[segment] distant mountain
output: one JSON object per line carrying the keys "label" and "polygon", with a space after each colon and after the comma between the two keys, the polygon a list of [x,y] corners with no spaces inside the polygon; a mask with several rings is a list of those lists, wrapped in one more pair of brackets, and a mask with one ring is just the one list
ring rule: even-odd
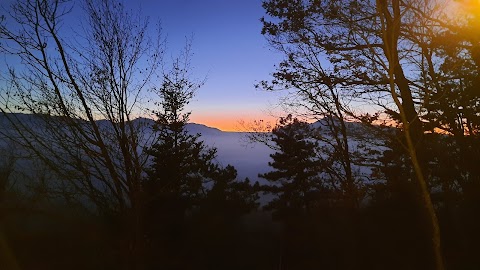
{"label": "distant mountain", "polygon": [[[265,173],[271,170],[267,163],[271,160],[270,156],[274,151],[262,143],[256,142],[249,142],[247,132],[224,132],[218,129],[195,123],[188,123],[186,129],[193,134],[201,134],[200,138],[209,146],[217,148],[217,162],[224,166],[231,164],[238,170],[238,179],[243,179],[247,177],[254,181],[259,180],[263,180],[258,178],[258,173]],[[347,124],[347,129],[356,133],[360,133],[368,137],[372,137],[367,129],[363,124],[351,122]],[[0,134],[15,134],[15,132],[11,127],[5,116],[0,114]],[[134,119],[135,123],[144,126],[143,132],[152,132],[151,128],[155,122],[151,119],[143,118]],[[35,116],[24,114],[12,114],[17,120],[26,123],[42,123],[36,121]],[[313,128],[318,128],[324,132],[327,140],[329,133],[324,119],[311,124]],[[351,149],[358,150],[360,144],[365,144],[365,138],[359,138],[356,140],[351,139],[349,144]],[[100,126],[108,126],[105,120],[100,120]],[[5,147],[5,143],[1,141],[0,135],[0,151]],[[369,173],[367,168],[363,167],[359,170]]]}
{"label": "distant mountain", "polygon": [[[223,132],[224,131],[219,130],[219,129],[206,126],[206,125],[194,123],[188,123],[186,127],[187,131],[191,133],[210,134],[215,134]],[[153,119],[145,118],[135,118],[137,119],[133,120],[136,124],[137,123],[147,126],[151,126],[150,127],[154,125],[154,121]]]}
{"label": "distant mountain", "polygon": [[[247,133],[241,132],[225,132],[218,129],[206,126],[202,124],[188,123],[186,126],[187,131],[193,134],[201,134],[200,139],[204,141],[208,146],[217,148],[217,160],[221,165],[225,166],[229,164],[233,165],[238,170],[238,179],[243,179],[247,177],[254,181],[258,179],[258,174],[268,172],[270,168],[268,165],[270,159],[269,155],[274,152],[270,148],[260,143],[247,143]],[[42,121],[37,121],[36,116],[32,115],[31,114],[10,114],[9,116],[16,121],[37,126]],[[14,134],[15,132],[5,115],[0,114],[0,134]],[[155,122],[151,119],[143,118],[136,118],[134,122],[145,127],[144,132],[151,132],[151,128]],[[106,120],[99,120],[101,126],[107,126]],[[1,140],[0,142],[0,152],[5,145]]]}
{"label": "distant mountain", "polygon": [[[358,122],[345,122],[345,125],[347,129],[347,131],[354,132],[368,132],[367,128],[364,123]],[[330,123],[328,120],[332,119],[330,118],[325,117],[325,118],[319,120],[311,124],[311,127],[314,128],[319,129],[323,131],[328,131],[328,130]],[[340,120],[336,118],[333,120],[336,125],[336,126],[340,127]]]}
{"label": "distant mountain", "polygon": [[[217,148],[217,162],[222,165],[225,166],[229,164],[234,166],[237,170],[239,179],[249,178],[250,180],[255,181],[260,180],[257,175],[260,173],[267,173],[270,169],[268,163],[273,150],[261,143],[257,142],[250,142],[247,137],[249,133],[245,132],[226,132],[202,124],[192,123],[188,123],[186,126],[186,130],[192,134],[201,134],[200,139],[204,141],[206,145]],[[155,123],[152,119],[140,118],[134,121],[142,121],[144,125],[151,126]]]}
{"label": "distant mountain", "polygon": [[193,123],[188,123],[186,126],[186,130],[191,133],[198,133],[204,135],[213,135],[217,134],[226,133],[216,128],[209,127],[205,125],[201,124]]}

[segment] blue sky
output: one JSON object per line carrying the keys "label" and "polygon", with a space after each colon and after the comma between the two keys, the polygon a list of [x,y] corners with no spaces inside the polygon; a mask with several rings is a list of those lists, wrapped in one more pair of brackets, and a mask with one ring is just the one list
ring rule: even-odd
{"label": "blue sky", "polygon": [[197,122],[227,130],[235,129],[239,120],[250,121],[254,119],[268,119],[267,112],[278,99],[278,94],[259,91],[254,88],[254,82],[270,78],[269,74],[274,71],[274,64],[280,60],[282,55],[272,50],[260,32],[262,27],[260,20],[264,13],[260,0],[144,0],[126,3],[134,9],[140,7],[144,15],[149,16],[152,23],[160,18],[164,34],[167,36],[168,48],[168,54],[174,54],[184,46],[186,37],[194,35],[192,64],[194,68],[194,75],[200,78],[207,76],[206,84],[200,89],[190,107],[192,114],[191,118],[192,122]]}

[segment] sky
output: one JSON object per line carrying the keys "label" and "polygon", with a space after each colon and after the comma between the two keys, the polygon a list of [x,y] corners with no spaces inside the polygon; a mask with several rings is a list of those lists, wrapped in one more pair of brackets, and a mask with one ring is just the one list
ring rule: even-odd
{"label": "sky", "polygon": [[[172,59],[184,48],[187,37],[193,37],[192,46],[193,55],[191,59],[193,77],[201,80],[206,78],[205,84],[200,88],[187,108],[191,112],[190,121],[217,128],[224,131],[245,131],[243,126],[239,122],[249,123],[260,119],[274,122],[281,112],[274,112],[275,117],[272,116],[272,111],[278,103],[281,93],[273,93],[255,89],[255,83],[264,80],[270,79],[276,63],[280,62],[283,56],[271,48],[261,34],[262,24],[259,19],[265,15],[261,0],[118,0],[135,13],[140,9],[141,15],[149,17],[151,26],[154,31],[157,20],[161,22],[162,33],[167,40],[167,51],[165,57]],[[83,23],[78,19],[80,12],[80,0],[73,1],[75,7],[67,21],[78,25]],[[7,9],[14,0],[0,0],[0,6]]]}
{"label": "sky", "polygon": [[[198,90],[196,95],[187,108],[191,113],[190,121],[227,131],[244,130],[240,122],[250,122],[261,119],[273,122],[277,119],[271,115],[282,116],[282,111],[274,111],[283,93],[273,93],[255,89],[255,83],[262,80],[269,80],[275,69],[274,65],[282,61],[283,55],[270,47],[265,39],[261,34],[262,25],[259,19],[265,14],[260,0],[119,0],[134,11],[140,9],[142,14],[149,17],[153,29],[157,20],[161,21],[163,32],[167,39],[167,57],[174,57],[185,45],[186,38],[193,36],[192,49],[193,53],[192,62],[194,76],[200,79],[206,78],[205,84]],[[451,1],[445,0],[453,5],[448,8],[453,8],[457,5],[465,6],[478,0]],[[14,0],[0,0],[0,5],[6,6]]]}
{"label": "sky", "polygon": [[282,55],[270,48],[266,40],[261,34],[262,25],[259,19],[265,14],[261,4],[261,0],[142,0],[125,2],[134,9],[140,7],[142,12],[145,16],[149,16],[151,21],[161,20],[162,32],[166,35],[168,45],[167,54],[174,54],[185,45],[186,37],[193,36],[192,50],[194,54],[192,58],[193,74],[200,79],[206,77],[206,84],[200,88],[188,108],[192,113],[190,118],[191,122],[200,123],[226,131],[243,130],[238,121],[248,122],[261,119],[271,120],[270,111],[278,101],[279,94],[257,90],[254,86],[255,82],[268,79],[274,70],[274,64],[281,60]]}

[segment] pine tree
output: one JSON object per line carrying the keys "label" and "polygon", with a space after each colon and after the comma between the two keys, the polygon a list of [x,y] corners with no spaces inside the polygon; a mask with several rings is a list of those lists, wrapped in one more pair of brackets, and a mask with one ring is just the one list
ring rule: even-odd
{"label": "pine tree", "polygon": [[270,185],[266,186],[266,191],[277,196],[265,207],[276,211],[280,215],[292,213],[307,212],[313,207],[320,191],[324,188],[322,184],[318,159],[316,158],[318,145],[317,141],[310,139],[308,135],[311,131],[308,123],[293,119],[290,114],[288,117],[280,119],[280,124],[275,127],[272,132],[273,136],[272,140],[278,147],[278,151],[270,156],[274,160],[268,164],[275,170],[258,176],[269,181]]}
{"label": "pine tree", "polygon": [[[243,182],[236,182],[237,172],[233,166],[229,165],[224,168],[215,162],[217,154],[217,149],[208,147],[200,138],[201,134],[192,134],[186,129],[186,125],[189,121],[190,112],[183,112],[197,89],[201,87],[202,83],[193,83],[188,77],[188,66],[182,67],[183,62],[177,61],[169,74],[164,75],[164,80],[158,92],[162,100],[158,105],[162,109],[156,113],[157,119],[154,127],[158,132],[158,142],[150,148],[149,153],[152,157],[152,167],[147,170],[146,191],[154,197],[174,200],[177,206],[183,205],[185,209],[200,205],[201,201],[209,197],[225,201],[241,199],[245,207],[250,208],[254,205],[256,194],[252,191],[248,179]],[[247,196],[243,196],[244,191],[250,194]]]}
{"label": "pine tree", "polygon": [[[226,220],[232,220],[252,210],[256,205],[257,196],[254,187],[250,185],[249,181],[237,182],[237,172],[233,166],[222,167],[215,161],[218,149],[209,147],[200,139],[201,134],[192,134],[185,128],[189,120],[190,112],[184,112],[195,92],[203,84],[192,82],[188,76],[188,61],[177,60],[174,64],[172,71],[164,76],[163,82],[157,90],[162,100],[159,104],[160,110],[155,113],[157,118],[154,127],[158,135],[158,142],[151,147],[148,152],[151,156],[151,167],[146,170],[147,176],[144,182],[144,193],[146,197],[146,229],[151,247],[152,265],[160,267],[159,263],[166,268],[183,268],[187,266],[178,266],[178,261],[187,263],[190,259],[186,250],[195,246],[191,241],[204,235],[202,228],[210,228],[206,231],[214,235],[220,227],[225,229]],[[212,228],[209,222],[214,219],[221,221]],[[161,259],[157,256],[166,256]]]}
{"label": "pine tree", "polygon": [[208,193],[204,204],[202,205],[205,210],[210,212],[210,214],[222,215],[228,219],[233,219],[249,212],[257,206],[257,204],[259,185],[257,181],[253,187],[248,178],[242,181],[237,181],[237,170],[231,165],[227,165],[225,168],[217,167],[212,176],[213,180],[213,185]]}
{"label": "pine tree", "polygon": [[188,54],[183,58],[179,58],[174,62],[172,70],[163,76],[163,81],[157,92],[162,101],[158,103],[160,110],[155,112],[157,119],[153,128],[158,132],[158,142],[151,147],[148,152],[152,157],[152,167],[147,170],[148,177],[145,182],[147,196],[150,201],[156,201],[167,207],[172,206],[177,209],[179,215],[183,215],[186,210],[197,203],[204,192],[203,179],[207,177],[215,168],[213,161],[216,155],[216,149],[211,149],[205,146],[204,142],[199,140],[200,134],[190,134],[185,128],[189,120],[190,112],[184,112],[185,108],[193,97],[196,90],[202,86],[203,82],[193,82],[189,77],[189,67]]}

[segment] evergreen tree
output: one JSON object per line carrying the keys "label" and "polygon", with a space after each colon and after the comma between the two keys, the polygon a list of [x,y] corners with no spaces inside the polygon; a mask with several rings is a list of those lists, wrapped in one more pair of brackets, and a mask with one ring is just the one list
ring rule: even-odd
{"label": "evergreen tree", "polygon": [[189,134],[185,127],[189,120],[190,112],[183,112],[186,106],[202,83],[193,83],[188,77],[188,61],[183,62],[177,59],[171,72],[164,75],[164,80],[158,90],[158,94],[162,101],[158,103],[160,110],[156,112],[157,119],[154,128],[158,133],[158,142],[151,147],[148,153],[153,157],[153,166],[147,170],[146,190],[150,198],[167,200],[173,202],[179,207],[185,208],[196,201],[202,193],[202,178],[209,173],[213,166],[211,162],[215,156],[216,150],[207,148],[202,141],[197,140],[201,134]]}
{"label": "evergreen tree", "polygon": [[[217,149],[208,147],[200,138],[201,134],[192,134],[185,128],[189,120],[190,113],[184,111],[195,92],[203,84],[190,81],[188,74],[188,62],[186,58],[176,61],[170,73],[164,75],[163,82],[157,91],[162,100],[159,104],[160,109],[156,114],[157,118],[154,127],[158,134],[158,142],[151,147],[148,152],[152,158],[152,166],[146,170],[147,176],[144,182],[144,188],[146,199],[146,223],[152,260],[150,264],[155,267],[176,268],[189,268],[187,264],[199,251],[195,244],[195,239],[200,239],[207,244],[221,231],[229,230],[225,221],[232,220],[252,210],[256,205],[257,196],[254,187],[250,185],[248,179],[243,182],[236,182],[237,172],[233,166],[229,165],[224,168],[215,162]],[[212,239],[204,239],[205,231],[212,235]],[[215,219],[220,221],[215,224],[210,223]]]}
{"label": "evergreen tree", "polygon": [[278,147],[278,151],[270,156],[274,160],[268,164],[275,170],[258,176],[269,181],[270,185],[266,186],[266,191],[277,196],[265,208],[275,210],[281,215],[301,211],[308,212],[313,206],[318,197],[319,192],[324,189],[321,179],[321,173],[316,151],[318,147],[318,143],[307,136],[312,132],[309,125],[289,115],[285,118],[281,118],[279,124],[272,131],[273,136],[272,140]]}
{"label": "evergreen tree", "polygon": [[[248,179],[243,182],[236,182],[237,171],[230,165],[224,168],[215,162],[217,149],[208,147],[200,138],[201,134],[192,134],[185,128],[189,120],[190,112],[183,112],[186,106],[202,83],[194,83],[187,77],[188,65],[178,60],[174,64],[172,71],[164,76],[164,80],[158,92],[162,100],[159,104],[162,111],[156,112],[157,119],[154,127],[158,132],[158,142],[150,148],[149,153],[152,157],[152,167],[147,170],[146,191],[154,198],[161,198],[175,201],[176,206],[183,206],[184,210],[200,205],[203,200],[215,198],[225,201],[242,199],[245,208],[251,208],[254,204],[256,197],[251,189]],[[242,193],[248,191],[249,195]]]}
{"label": "evergreen tree", "polygon": [[258,193],[259,185],[257,181],[253,187],[248,178],[242,181],[237,181],[237,170],[231,165],[227,165],[225,168],[217,167],[212,176],[213,180],[213,186],[209,191],[202,207],[206,210],[213,214],[221,215],[230,219],[240,216],[249,212],[257,206]]}

